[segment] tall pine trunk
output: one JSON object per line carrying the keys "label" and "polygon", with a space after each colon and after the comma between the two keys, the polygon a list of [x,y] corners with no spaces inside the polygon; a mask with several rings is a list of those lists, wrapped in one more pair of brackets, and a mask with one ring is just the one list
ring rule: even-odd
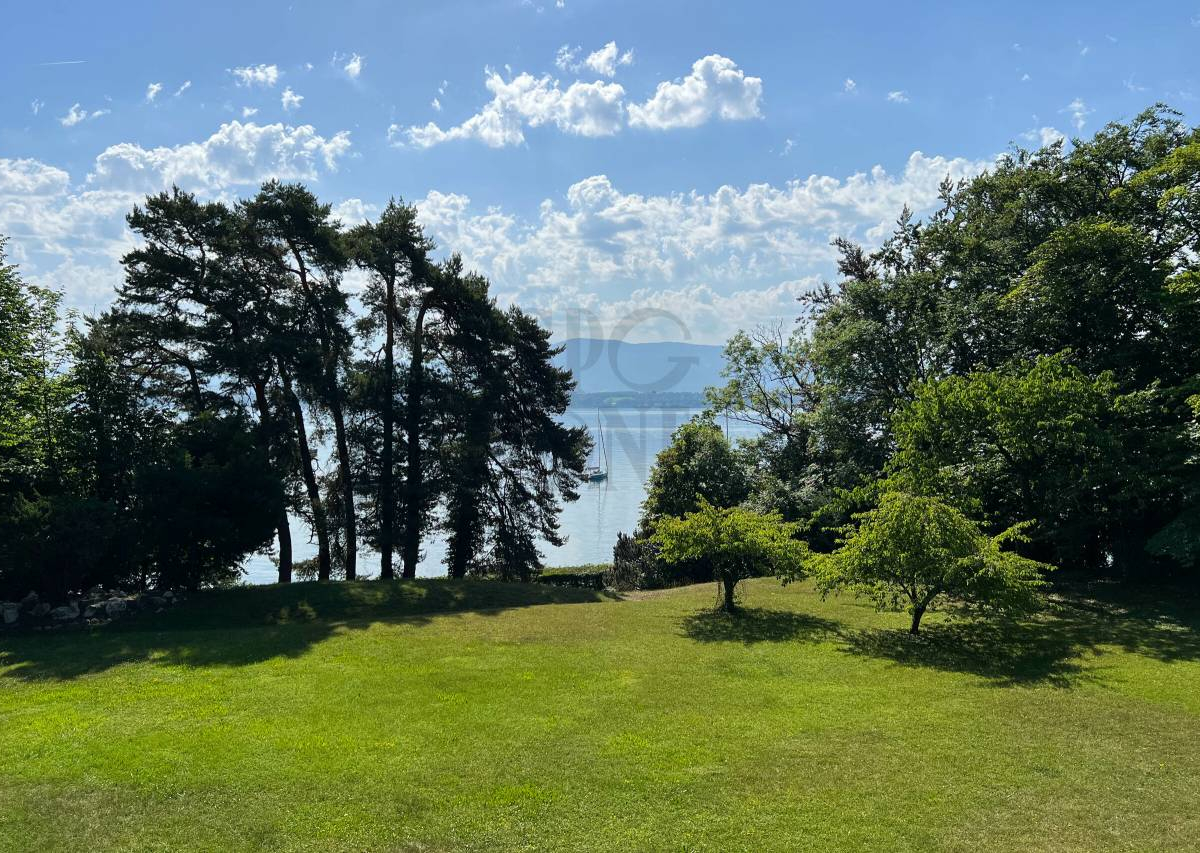
{"label": "tall pine trunk", "polygon": [[285,506],[280,510],[277,522],[277,533],[279,548],[279,561],[277,582],[281,584],[288,584],[292,582],[293,568],[293,551],[288,514]]}
{"label": "tall pine trunk", "polygon": [[286,400],[294,418],[301,461],[301,471],[309,500],[313,521],[314,530],[318,543],[318,580],[327,581],[331,575],[331,559],[327,516],[315,474],[313,457],[308,439],[302,405],[293,388],[290,377],[281,363],[280,368],[281,379]]}
{"label": "tall pine trunk", "polygon": [[318,341],[323,362],[322,376],[325,386],[325,396],[335,427],[336,446],[341,476],[344,521],[345,573],[346,580],[356,580],[357,536],[354,495],[354,482],[346,433],[343,402],[338,380],[338,366],[340,353],[336,341],[334,328],[309,280],[307,268],[302,254],[294,241],[287,241],[296,263],[301,287],[317,325]]}
{"label": "tall pine trunk", "polygon": [[355,580],[357,576],[356,564],[357,548],[357,532],[351,463],[343,409],[340,394],[335,387],[330,404],[331,411],[335,427],[335,436],[342,477],[344,512],[345,550],[345,575],[347,580]]}
{"label": "tall pine trunk", "polygon": [[464,426],[460,455],[452,477],[453,491],[448,513],[451,531],[448,552],[448,572],[451,578],[463,578],[467,575],[471,561],[477,557],[483,518],[482,510],[483,492],[488,476],[488,451],[492,428],[492,418],[497,402],[489,396],[474,401],[463,418]]}
{"label": "tall pine trunk", "polygon": [[380,478],[381,504],[380,546],[381,558],[381,578],[387,580],[394,579],[393,556],[393,532],[395,509],[395,499],[393,483],[394,380],[394,340],[395,284],[394,275],[386,278],[386,301],[385,308],[386,322],[384,398],[382,416],[383,441]]}
{"label": "tall pine trunk", "polygon": [[[290,526],[286,506],[286,500],[282,500],[276,526],[279,548],[278,583],[291,583],[293,571],[293,553]],[[259,436],[270,460],[275,461],[270,436],[272,419],[267,401],[264,381],[258,379],[253,383],[256,404],[259,414]]]}
{"label": "tall pine trunk", "polygon": [[423,327],[427,305],[423,299],[419,308],[414,326],[411,359],[406,392],[406,497],[402,555],[403,564],[402,573],[403,578],[415,578],[422,533],[421,523],[424,487],[420,440],[420,428],[423,411],[422,390],[423,376]]}

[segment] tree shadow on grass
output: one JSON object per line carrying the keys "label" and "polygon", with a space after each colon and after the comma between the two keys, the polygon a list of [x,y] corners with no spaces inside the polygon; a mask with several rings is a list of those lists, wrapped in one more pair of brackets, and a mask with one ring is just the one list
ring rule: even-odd
{"label": "tree shadow on grass", "polygon": [[916,637],[903,630],[843,631],[844,649],[851,654],[890,660],[902,665],[925,667],[980,675],[998,686],[1043,683],[1067,688],[1086,676],[1082,661],[1086,655],[1102,655],[1112,648],[1162,661],[1200,660],[1200,608],[1183,600],[1158,600],[1154,595],[1139,591],[1099,590],[1093,588],[1056,594],[1043,612],[1024,619],[966,619],[924,626]]}
{"label": "tree shadow on grass", "polygon": [[682,629],[685,636],[700,642],[739,642],[745,644],[768,642],[776,643],[818,639],[836,632],[838,623],[801,613],[763,608],[740,608],[732,613],[714,610],[705,610],[685,617],[682,621]]}
{"label": "tree shadow on grass", "polygon": [[513,609],[540,605],[587,603],[613,598],[612,594],[596,590],[535,584],[509,584],[492,581],[431,579],[399,582],[309,583],[214,590],[195,594],[180,607],[157,614],[144,614],[98,628],[0,636],[0,677],[24,680],[69,680],[128,663],[145,662],[187,667],[244,666],[279,657],[297,657],[336,633],[364,629],[376,624],[424,625],[441,616],[469,613],[490,616]]}
{"label": "tree shadow on grass", "polygon": [[745,608],[730,614],[712,610],[699,611],[682,619],[682,635],[699,642],[773,643],[838,639],[844,652],[861,657],[887,660],[903,666],[923,667],[977,675],[998,686],[1042,683],[1066,688],[1086,677],[1085,655],[1102,655],[1114,649],[1166,662],[1182,660],[1200,661],[1200,600],[1192,593],[1161,589],[1129,589],[1113,584],[1096,583],[1057,592],[1042,612],[1023,618],[974,617],[959,610],[950,622],[926,622],[915,637],[905,629],[857,629],[838,622],[792,611],[757,608]]}
{"label": "tree shadow on grass", "polygon": [[1080,648],[1065,632],[1046,627],[1013,622],[997,623],[971,621],[927,626],[916,637],[901,629],[880,629],[843,633],[844,650],[854,655],[889,660],[901,665],[925,667],[979,675],[1001,686],[1040,682],[1065,687],[1081,675]]}

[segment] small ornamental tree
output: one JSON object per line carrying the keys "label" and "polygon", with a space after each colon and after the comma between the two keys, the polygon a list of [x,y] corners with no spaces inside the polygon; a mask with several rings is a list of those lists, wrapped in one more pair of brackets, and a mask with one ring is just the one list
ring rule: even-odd
{"label": "small ornamental tree", "polygon": [[848,589],[871,598],[879,609],[906,610],[912,615],[910,633],[917,634],[923,614],[942,597],[955,598],[978,607],[1006,611],[1031,609],[1037,604],[1040,590],[1046,585],[1042,574],[1053,567],[1002,549],[1006,542],[1023,540],[1021,523],[992,538],[981,532],[978,525],[955,508],[933,498],[892,492],[884,494],[875,508],[858,515],[859,526],[843,538],[838,549],[831,554],[813,555],[808,563],[823,594]]}
{"label": "small ornamental tree", "polygon": [[786,522],[776,513],[762,514],[740,507],[719,508],[700,497],[699,509],[679,517],[665,516],[659,519],[652,540],[659,548],[659,558],[670,565],[703,559],[710,563],[722,595],[721,611],[731,612],[736,609],[734,594],[736,586],[742,579],[769,574],[797,576],[802,572],[806,546],[793,537],[799,525]]}

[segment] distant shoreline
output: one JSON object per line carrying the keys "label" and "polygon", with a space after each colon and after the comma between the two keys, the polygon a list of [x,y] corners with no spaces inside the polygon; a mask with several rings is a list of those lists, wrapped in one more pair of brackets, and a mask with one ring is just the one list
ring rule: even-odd
{"label": "distant shoreline", "polygon": [[570,408],[596,408],[609,409],[622,408],[645,409],[692,409],[703,408],[706,403],[704,394],[699,392],[647,392],[609,391],[577,393],[572,396]]}

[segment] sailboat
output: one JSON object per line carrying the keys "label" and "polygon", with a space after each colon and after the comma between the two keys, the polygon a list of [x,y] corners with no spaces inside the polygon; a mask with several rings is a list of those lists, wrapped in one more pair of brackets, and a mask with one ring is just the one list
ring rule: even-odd
{"label": "sailboat", "polygon": [[[584,476],[587,481],[592,482],[596,482],[606,480],[608,475],[608,459],[603,430],[599,412],[597,410],[597,426],[599,438],[599,443],[597,450],[596,464],[587,466],[584,470]],[[603,454],[604,467],[600,466],[601,454]]]}

